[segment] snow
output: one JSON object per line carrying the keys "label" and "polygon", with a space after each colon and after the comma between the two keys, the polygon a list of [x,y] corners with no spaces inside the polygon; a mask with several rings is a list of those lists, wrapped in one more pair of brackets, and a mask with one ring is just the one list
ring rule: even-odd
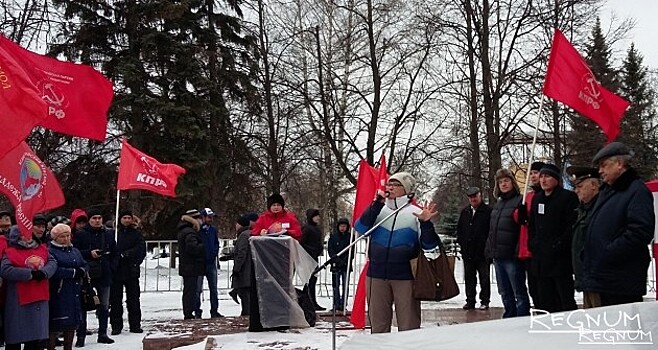
{"label": "snow", "polygon": [[[402,349],[406,348],[477,349],[507,349],[519,347],[509,344],[522,344],[527,341],[545,339],[552,349],[562,346],[566,349],[573,345],[572,338],[563,339],[558,335],[527,335],[529,320],[521,319],[488,321],[469,324],[437,327],[436,322],[424,322],[421,330],[397,333],[395,329],[391,335],[371,335],[369,330],[337,330],[336,345],[348,349]],[[209,341],[215,344],[213,349],[250,350],[254,349],[263,350],[269,349],[288,350],[309,349],[325,350],[332,349],[331,323],[319,322],[315,328],[290,330],[285,332],[244,333],[215,336]],[[94,350],[114,348],[125,349],[141,349],[142,340],[146,334],[154,335],[154,324],[182,319],[180,280],[175,269],[172,269],[171,291],[161,292],[143,292],[141,296],[144,334],[135,334],[127,332],[127,320],[124,321],[124,332],[116,336],[109,336],[117,342],[111,346],[96,343],[96,333],[87,337],[87,344],[84,349]],[[229,316],[238,316],[241,308],[227,295],[228,289],[227,271],[230,271],[228,262],[223,262],[219,274],[218,284],[220,288],[220,313]],[[460,309],[464,302],[462,274],[463,267],[459,259],[455,266],[455,272],[462,294],[448,301],[437,303],[423,302],[422,309]],[[149,261],[147,283],[154,287],[156,274],[161,274],[159,283],[163,288],[169,284],[169,275],[163,272],[168,271],[168,259],[161,259],[159,269],[154,260]],[[319,286],[320,295],[317,301],[325,307],[331,305],[330,288]],[[503,307],[495,283],[495,274],[492,269],[492,293],[491,306]],[[88,313],[88,322],[90,330],[97,331],[98,324],[94,313]],[[205,319],[209,316],[208,292],[206,289],[202,306]],[[196,350],[205,349],[205,342],[177,349]],[[645,302],[651,309],[654,315],[658,315],[658,302]],[[645,300],[655,300],[655,289],[645,296]],[[577,302],[582,303],[582,294],[576,293]],[[652,281],[654,276],[652,263],[649,274]],[[656,345],[644,345],[647,350]],[[323,277],[327,283],[331,281],[327,276]],[[493,336],[496,340],[495,345],[491,341]],[[658,320],[653,324],[658,328]],[[658,329],[653,333],[658,335]]]}

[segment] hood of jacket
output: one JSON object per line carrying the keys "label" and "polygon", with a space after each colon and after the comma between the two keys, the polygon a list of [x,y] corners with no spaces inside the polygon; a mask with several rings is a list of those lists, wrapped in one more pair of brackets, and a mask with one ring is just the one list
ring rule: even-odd
{"label": "hood of jacket", "polygon": [[183,215],[179,224],[178,225],[178,229],[180,229],[186,226],[192,227],[196,232],[200,231],[200,224],[198,220],[192,217],[187,215]]}
{"label": "hood of jacket", "polygon": [[335,228],[335,232],[340,232],[339,230],[339,226],[342,224],[346,224],[347,226],[347,230],[344,232],[349,233],[351,229],[351,226],[349,220],[346,218],[340,218],[336,223]]}
{"label": "hood of jacket", "polygon": [[71,226],[75,226],[76,221],[81,217],[84,217],[88,219],[88,216],[84,210],[80,209],[74,209],[71,215]]}
{"label": "hood of jacket", "polygon": [[320,215],[320,211],[317,209],[309,209],[307,210],[306,211],[306,215],[307,223],[310,225],[317,225],[317,223],[313,221],[313,217],[318,216]]}

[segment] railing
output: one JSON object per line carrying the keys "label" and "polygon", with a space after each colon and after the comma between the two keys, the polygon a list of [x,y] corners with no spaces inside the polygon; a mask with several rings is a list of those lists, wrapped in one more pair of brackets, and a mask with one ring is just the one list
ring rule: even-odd
{"label": "railing", "polygon": [[[140,283],[144,292],[169,291],[182,291],[182,280],[178,273],[176,254],[170,254],[177,251],[177,241],[169,240],[161,241],[147,241],[147,257],[141,267]],[[349,297],[354,294],[358,276],[365,262],[366,242],[361,240],[355,247],[354,268],[349,277]],[[218,287],[221,291],[230,289],[230,275],[233,265],[233,260],[218,261]],[[328,268],[319,273],[316,288],[317,296],[332,296],[332,280],[331,273]],[[656,292],[656,267],[652,250],[652,257],[648,272],[647,288],[649,292]],[[233,245],[234,240],[220,240],[220,256],[228,251]],[[455,276],[458,283],[463,284],[463,269],[456,263]],[[455,248],[448,251],[448,255],[454,255],[459,259],[459,249]],[[491,269],[491,284],[496,283],[496,276],[492,264]],[[325,248],[324,256],[320,258],[320,265],[329,258]],[[295,285],[301,285],[301,281],[295,281]],[[165,257],[156,257],[165,253]],[[207,284],[203,287],[207,289]]]}

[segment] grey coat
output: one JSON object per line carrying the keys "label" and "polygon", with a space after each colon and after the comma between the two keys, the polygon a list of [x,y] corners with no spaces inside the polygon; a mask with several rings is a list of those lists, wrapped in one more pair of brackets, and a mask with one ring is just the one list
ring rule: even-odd
{"label": "grey coat", "polygon": [[[5,340],[6,344],[17,344],[35,340],[47,339],[49,330],[49,306],[48,301],[40,301],[28,304],[23,306],[19,305],[16,282],[19,281],[28,281],[31,277],[31,269],[26,267],[17,267],[12,265],[8,258],[5,255],[0,266],[0,274],[7,286],[4,320],[5,330]],[[41,269],[48,277],[53,276],[57,268],[57,263],[53,256],[49,254],[47,263]]]}
{"label": "grey coat", "polygon": [[238,234],[234,249],[235,255],[234,260],[234,264],[232,272],[232,288],[236,289],[250,287],[251,285],[251,279],[250,279],[252,267],[252,262],[249,241],[252,232],[247,227],[242,229]]}

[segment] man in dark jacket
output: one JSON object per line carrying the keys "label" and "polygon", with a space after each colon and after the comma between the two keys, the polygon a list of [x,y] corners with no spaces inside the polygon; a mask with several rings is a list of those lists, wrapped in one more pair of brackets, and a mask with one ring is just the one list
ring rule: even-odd
{"label": "man in dark jacket", "polygon": [[[219,306],[217,284],[217,258],[219,251],[218,229],[212,224],[215,214],[211,208],[205,208],[200,211],[202,221],[200,235],[204,245],[205,251],[205,260],[206,264],[205,271],[205,277],[208,283],[210,299],[210,314],[211,318],[218,318],[224,316],[218,312]],[[198,290],[200,294],[203,292],[203,275],[198,280]],[[202,312],[199,307],[198,313],[201,314]]]}
{"label": "man in dark jacket", "polygon": [[532,253],[534,269],[537,273],[539,298],[535,302],[537,308],[551,312],[574,310],[577,308],[574,297],[571,252],[572,230],[576,217],[575,211],[578,205],[578,199],[575,193],[564,189],[561,185],[561,170],[553,164],[545,164],[540,171],[540,184],[543,191],[534,196],[529,223],[529,248]]}
{"label": "man in dark jacket", "polygon": [[345,289],[347,285],[347,271],[352,269],[352,264],[349,258],[354,259],[354,248],[352,247],[351,252],[346,252],[337,258],[337,254],[350,245],[351,241],[351,229],[349,220],[345,218],[341,218],[337,222],[335,231],[330,236],[328,243],[328,252],[329,256],[333,261],[331,266],[333,294],[333,307],[338,311],[342,311],[344,307],[344,301]]}
{"label": "man in dark jacket", "polygon": [[616,141],[607,145],[598,152],[593,159],[593,164],[597,166],[603,182],[598,198],[594,206],[586,232],[583,254],[583,291],[599,295],[593,306],[608,306],[643,301],[642,295],[646,294],[647,272],[650,261],[648,246],[653,238],[655,226],[655,218],[652,194],[631,166],[632,152],[623,144]]}
{"label": "man in dark jacket", "polygon": [[[302,229],[302,234],[300,242],[301,245],[310,256],[317,262],[319,261],[319,256],[321,256],[323,252],[323,236],[319,225],[321,218],[319,209],[308,209],[306,212],[307,224]],[[309,293],[311,300],[314,304],[316,311],[322,311],[326,310],[323,306],[318,305],[316,297],[316,287],[317,278],[314,274],[309,281]]]}
{"label": "man in dark jacket", "polygon": [[134,218],[133,213],[129,210],[125,210],[120,213],[120,223],[118,228],[117,243],[117,249],[120,256],[118,269],[114,275],[110,293],[110,321],[112,328],[112,335],[116,335],[121,333],[123,326],[123,290],[125,285],[126,297],[126,302],[128,314],[129,328],[131,333],[142,333],[141,322],[140,289],[139,281],[140,273],[140,266],[146,255],[146,244],[141,232],[138,228],[138,224]]}
{"label": "man in dark jacket", "polygon": [[199,295],[197,287],[199,277],[205,275],[205,250],[204,245],[199,233],[201,224],[199,211],[195,209],[190,209],[182,216],[178,226],[179,273],[183,280],[183,291],[182,300],[184,319],[202,318],[198,309]]}
{"label": "man in dark jacket", "polygon": [[464,265],[464,275],[466,295],[466,303],[463,307],[464,310],[475,309],[475,304],[477,277],[479,274],[480,284],[480,310],[487,310],[489,307],[491,290],[490,287],[490,263],[486,258],[484,252],[489,230],[491,208],[482,201],[480,189],[476,187],[471,187],[467,189],[466,194],[469,200],[469,205],[463,209],[458,220],[457,229],[457,240],[461,248],[461,253]]}
{"label": "man in dark jacket", "polygon": [[[577,217],[573,228],[572,251],[572,263],[575,279],[574,286],[577,291],[582,291],[582,255],[586,230],[589,224],[592,210],[597,199],[601,183],[599,178],[598,169],[594,168],[574,166],[569,166],[566,171],[570,176],[575,189],[575,192],[579,198],[580,204],[577,210]],[[585,292],[583,296],[583,308],[589,308],[593,307],[590,301],[590,292]]]}
{"label": "man in dark jacket", "polygon": [[249,240],[253,226],[258,217],[257,213],[249,213],[241,216],[236,223],[237,238],[234,249],[234,263],[231,276],[232,289],[229,294],[237,304],[240,297],[241,311],[241,316],[248,316],[250,306],[249,302],[250,296],[251,280],[252,266],[251,253],[249,245]]}
{"label": "man in dark jacket", "polygon": [[[115,341],[107,336],[107,330],[109,313],[108,313],[110,293],[110,288],[113,274],[117,268],[119,257],[113,232],[107,230],[103,224],[103,216],[99,209],[93,208],[86,211],[90,221],[84,228],[75,234],[73,245],[81,251],[83,258],[89,263],[89,273],[91,280],[91,284],[97,292],[100,302],[96,312],[97,317],[99,321],[98,342],[103,343],[110,344]],[[77,338],[76,346],[84,345],[86,333],[86,313],[83,314],[83,321],[77,332]]]}

